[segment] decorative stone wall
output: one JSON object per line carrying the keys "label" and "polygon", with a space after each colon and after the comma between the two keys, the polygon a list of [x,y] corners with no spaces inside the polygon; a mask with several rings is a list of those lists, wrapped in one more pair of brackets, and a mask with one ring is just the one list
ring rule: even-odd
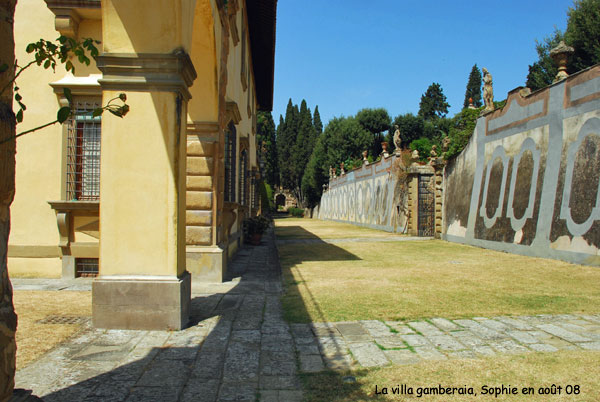
{"label": "decorative stone wall", "polygon": [[320,219],[339,221],[383,230],[391,232],[406,233],[408,222],[408,207],[409,191],[406,182],[406,176],[399,157],[392,155],[375,163],[366,165],[330,180],[328,190],[324,192],[319,206],[313,215]]}
{"label": "decorative stone wall", "polygon": [[552,258],[593,265],[600,265],[600,65],[596,65],[540,91],[531,94],[518,88],[509,93],[506,106],[479,118],[473,135],[466,149],[445,168],[445,179],[443,239],[520,254]]}

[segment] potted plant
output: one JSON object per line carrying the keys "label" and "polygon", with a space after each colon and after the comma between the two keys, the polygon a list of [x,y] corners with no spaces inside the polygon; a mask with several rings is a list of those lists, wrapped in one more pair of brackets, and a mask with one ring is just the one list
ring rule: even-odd
{"label": "potted plant", "polygon": [[263,234],[267,229],[270,225],[270,220],[264,216],[260,215],[261,216],[252,217],[244,220],[244,228],[246,235],[247,242],[253,245],[259,245]]}

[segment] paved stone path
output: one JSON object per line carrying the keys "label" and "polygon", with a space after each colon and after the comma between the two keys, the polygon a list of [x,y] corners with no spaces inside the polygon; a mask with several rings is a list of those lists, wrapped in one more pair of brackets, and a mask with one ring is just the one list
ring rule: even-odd
{"label": "paved stone path", "polygon": [[[377,367],[395,364],[414,364],[426,360],[487,357],[503,354],[565,350],[600,350],[600,314],[592,315],[575,314],[457,319],[436,318],[406,322],[369,320],[357,322],[286,324],[283,320],[279,297],[282,290],[279,265],[273,233],[269,231],[261,246],[243,248],[231,264],[232,280],[222,284],[192,284],[192,322],[189,328],[179,332],[103,330],[88,327],[75,338],[59,346],[16,374],[17,388],[31,389],[46,401],[282,401],[291,402],[303,400],[298,372],[317,372],[325,369],[344,370],[362,367]],[[15,290],[90,290],[90,280],[14,280]]]}
{"label": "paved stone path", "polygon": [[307,324],[292,324],[291,328],[302,371],[318,371],[326,367],[333,369],[351,369],[355,367],[377,367],[395,364],[413,364],[426,360],[443,360],[455,358],[474,358],[494,356],[500,354],[514,354],[532,352],[551,352],[561,350],[600,350],[600,315],[565,314],[510,317],[504,316],[490,318],[478,317],[471,319],[448,320],[444,318],[435,318],[408,322],[367,320],[358,322],[319,323]]}
{"label": "paved stone path", "polygon": [[[279,297],[281,290],[280,268],[271,231],[260,246],[243,248],[230,266],[233,273],[232,281],[224,284],[192,284],[192,326],[182,331],[134,331],[93,329],[89,326],[78,336],[67,343],[60,345],[37,361],[17,372],[15,387],[29,389],[46,401],[250,401],[280,401],[291,402],[303,400],[301,386],[298,378],[293,339],[288,325],[283,321]],[[43,282],[17,280],[14,285],[15,289],[85,290],[90,281],[55,281]]]}

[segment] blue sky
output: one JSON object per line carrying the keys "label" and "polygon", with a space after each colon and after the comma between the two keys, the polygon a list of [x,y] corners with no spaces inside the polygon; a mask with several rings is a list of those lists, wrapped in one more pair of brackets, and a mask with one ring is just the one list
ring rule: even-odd
{"label": "blue sky", "polygon": [[524,85],[529,65],[536,61],[535,42],[551,34],[555,27],[565,31],[568,7],[573,5],[572,0],[469,1],[339,0],[278,0],[273,116],[277,125],[290,97],[298,105],[304,97],[312,111],[317,104],[325,125],[332,117],[353,115],[362,108],[385,107],[392,117],[409,112],[417,113],[421,96],[432,82],[440,83],[451,107],[449,117],[459,112],[462,107],[467,80],[473,64],[487,68],[493,76],[495,100],[503,100],[509,90]]}

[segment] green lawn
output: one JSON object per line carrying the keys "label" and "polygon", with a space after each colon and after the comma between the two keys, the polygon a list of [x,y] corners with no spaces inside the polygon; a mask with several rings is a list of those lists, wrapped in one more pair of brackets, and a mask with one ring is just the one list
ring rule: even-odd
{"label": "green lawn", "polygon": [[[371,238],[387,237],[389,233],[332,222],[303,219],[279,219],[275,221],[277,238],[288,240],[279,245],[280,258],[287,290],[282,300],[287,320],[294,322],[363,320],[368,319],[393,320],[438,317],[454,318],[501,315],[525,315],[545,313],[600,313],[600,269],[553,260],[520,256],[437,240],[421,241],[367,241]],[[312,243],[289,241],[295,239],[316,239]],[[344,238],[359,238],[363,241],[338,242]],[[338,239],[337,243],[331,244],[318,239]]]}

